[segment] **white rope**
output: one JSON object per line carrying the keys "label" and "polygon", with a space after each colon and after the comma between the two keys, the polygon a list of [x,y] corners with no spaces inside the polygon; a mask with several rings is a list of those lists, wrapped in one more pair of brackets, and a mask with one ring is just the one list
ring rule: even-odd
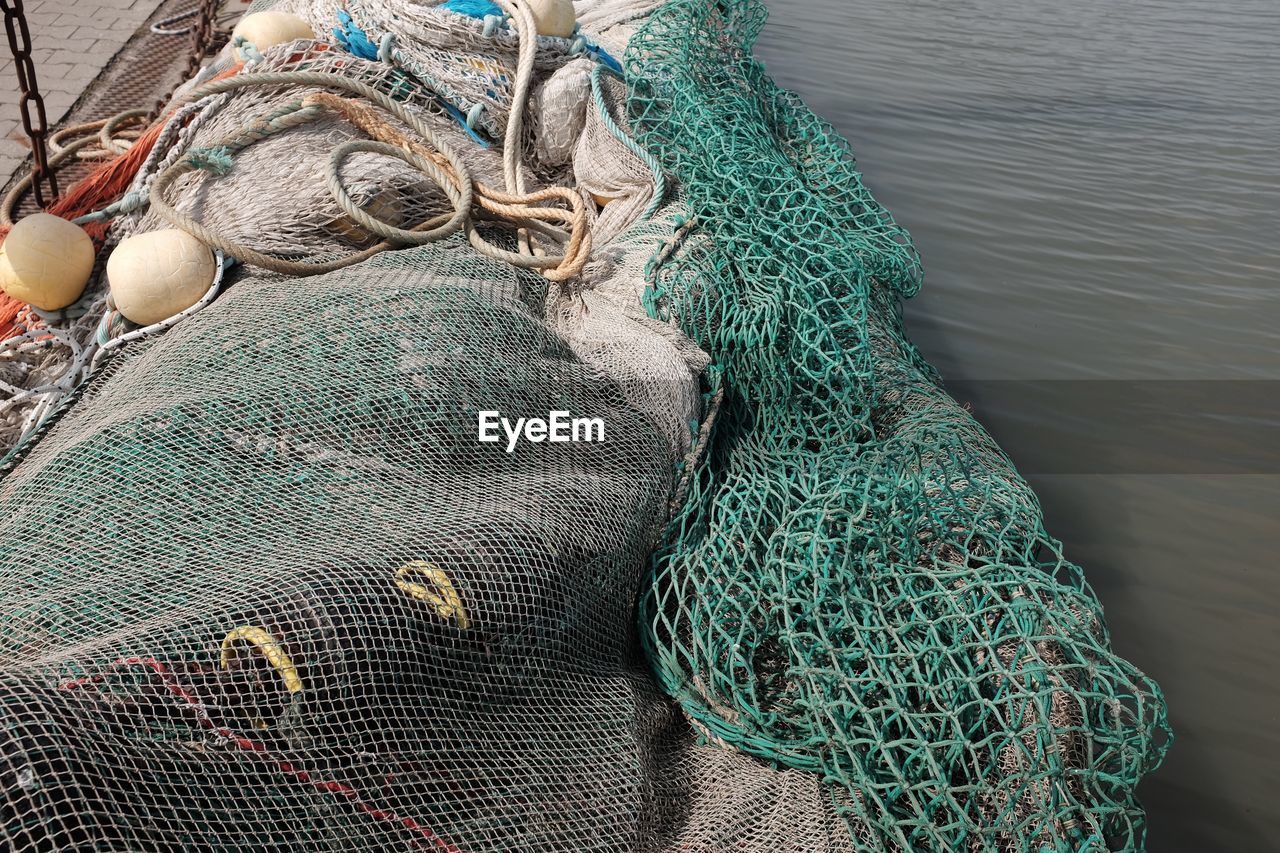
{"label": "white rope", "polygon": [[70,350],[72,357],[70,367],[58,380],[28,388],[19,388],[0,380],[0,390],[10,395],[9,399],[0,401],[0,412],[5,412],[20,403],[39,395],[70,389],[75,382],[68,383],[68,377],[85,363],[85,349],[68,330],[56,328],[43,328],[25,332],[0,342],[0,358],[9,359],[14,356],[27,355],[48,349],[55,343]]}
{"label": "white rope", "polygon": [[160,334],[207,307],[220,292],[227,266],[225,256],[220,252],[215,252],[216,268],[214,279],[209,288],[199,301],[190,307],[170,317],[153,324],[112,337],[110,330],[119,314],[113,309],[107,312],[101,320],[96,338],[98,351],[93,355],[93,368],[97,366],[101,357],[129,343]]}
{"label": "white rope", "polygon": [[18,426],[19,436],[15,444],[21,443],[62,400],[73,391],[83,377],[94,348],[92,344],[87,347],[81,345],[74,334],[67,330],[56,328],[44,328],[29,331],[0,342],[0,359],[8,360],[57,347],[69,349],[70,359],[56,380],[27,388],[19,388],[0,380],[0,392],[7,394],[7,399],[0,400],[0,415],[7,415],[22,405],[34,403]]}
{"label": "white rope", "polygon": [[[504,138],[503,158],[504,176],[508,193],[515,195],[526,195],[521,156],[524,116],[533,80],[537,48],[536,22],[525,0],[497,0],[497,4],[517,22],[519,37],[519,51],[512,103]],[[528,229],[521,229],[517,234],[520,254],[533,255]]]}

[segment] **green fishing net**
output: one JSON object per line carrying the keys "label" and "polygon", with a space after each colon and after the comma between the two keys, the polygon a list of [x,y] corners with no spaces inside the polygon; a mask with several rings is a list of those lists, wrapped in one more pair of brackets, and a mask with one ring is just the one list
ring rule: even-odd
{"label": "green fishing net", "polygon": [[1157,685],[1111,651],[1099,604],[1078,570],[1044,529],[1037,500],[989,435],[939,387],[938,379],[904,335],[897,301],[918,291],[922,272],[908,237],[865,188],[846,142],[791,94],[776,87],[750,53],[765,16],[760,4],[676,1],[658,10],[627,53],[638,139],[680,178],[708,247],[676,255],[661,269],[649,300],[712,353],[726,394],[711,449],[657,559],[655,579],[642,600],[646,644],[663,684],[709,737],[773,762],[817,773],[852,796],[842,809],[864,850],[1020,850],[1139,849],[1144,841],[1143,815],[1133,788],[1160,761],[1170,738]]}

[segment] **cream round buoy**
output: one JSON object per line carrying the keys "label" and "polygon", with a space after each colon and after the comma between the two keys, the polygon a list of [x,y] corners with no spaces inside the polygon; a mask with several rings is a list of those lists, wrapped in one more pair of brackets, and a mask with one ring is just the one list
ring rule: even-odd
{"label": "cream round buoy", "polygon": [[232,43],[241,37],[261,52],[273,46],[301,39],[315,39],[315,33],[307,22],[295,15],[289,13],[276,11],[264,11],[247,15],[236,25],[232,33]]}
{"label": "cream round buoy", "polygon": [[605,196],[592,192],[591,197],[598,207],[602,208],[606,206],[611,202],[616,200],[616,197]]}
{"label": "cream round buoy", "polygon": [[45,311],[54,311],[73,305],[83,293],[92,273],[95,257],[93,242],[80,227],[65,219],[45,213],[37,213],[24,218],[14,225],[0,249],[0,286],[9,296]]}
{"label": "cream round buoy", "polygon": [[572,0],[524,0],[532,15],[539,35],[566,38],[571,37],[577,22]]}
{"label": "cream round buoy", "polygon": [[217,265],[213,252],[204,244],[186,232],[178,229],[167,229],[133,236],[121,242],[108,259],[106,269],[112,300],[116,308],[125,318],[139,325],[150,325],[171,317],[191,307],[205,295],[214,282]]}

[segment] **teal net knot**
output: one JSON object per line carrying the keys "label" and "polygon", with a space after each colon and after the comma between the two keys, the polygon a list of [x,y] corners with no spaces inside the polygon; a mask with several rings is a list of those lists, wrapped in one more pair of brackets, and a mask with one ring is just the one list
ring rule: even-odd
{"label": "teal net knot", "polygon": [[209,172],[217,176],[224,176],[230,172],[234,165],[234,161],[230,150],[224,146],[210,148],[199,148],[193,149],[188,153],[187,158],[190,163],[195,169]]}

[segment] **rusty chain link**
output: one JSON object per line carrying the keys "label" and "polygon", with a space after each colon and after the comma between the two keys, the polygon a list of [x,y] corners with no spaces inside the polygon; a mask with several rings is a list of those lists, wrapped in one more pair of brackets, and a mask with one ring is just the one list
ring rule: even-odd
{"label": "rusty chain link", "polygon": [[[36,203],[43,210],[58,197],[56,174],[49,166],[47,142],[48,127],[45,104],[39,91],[35,68],[31,56],[31,40],[22,0],[0,0],[0,8],[4,13],[6,31],[14,60],[21,98],[19,103],[23,128],[30,140],[33,154],[32,189]],[[47,185],[48,197],[44,194]]]}
{"label": "rusty chain link", "polygon": [[[187,65],[180,83],[191,80],[200,71],[213,39],[215,23],[220,0],[200,0],[197,12],[197,19],[191,30],[190,52]],[[172,97],[172,91],[158,100],[154,106],[149,118],[153,120],[159,116]]]}

